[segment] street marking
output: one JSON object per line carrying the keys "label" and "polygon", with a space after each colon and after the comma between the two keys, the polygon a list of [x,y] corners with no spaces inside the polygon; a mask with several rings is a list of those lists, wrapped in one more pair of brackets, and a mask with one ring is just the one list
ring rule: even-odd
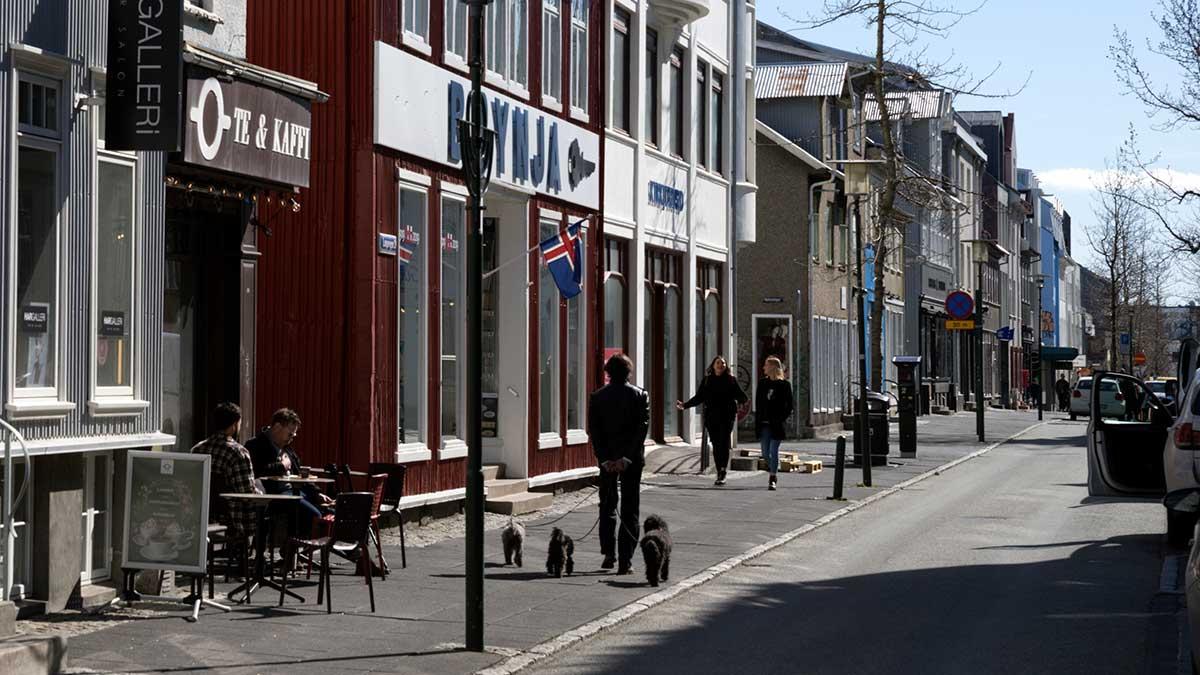
{"label": "street marking", "polygon": [[784,545],[795,539],[873,503],[984,454],[1032,430],[1047,424],[1048,420],[1027,427],[1002,440],[866,497],[738,555],[729,558],[660,591],[650,594],[563,634],[543,642],[487,668],[477,671],[475,675],[511,675],[548,658],[609,628],[624,622],[691,589],[706,583],[740,566],[749,561]]}

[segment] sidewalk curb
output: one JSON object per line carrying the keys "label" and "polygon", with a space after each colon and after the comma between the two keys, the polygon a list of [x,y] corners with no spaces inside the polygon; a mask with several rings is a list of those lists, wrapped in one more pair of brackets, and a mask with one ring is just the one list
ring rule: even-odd
{"label": "sidewalk curb", "polygon": [[476,675],[510,675],[548,658],[583,640],[590,638],[606,629],[626,621],[691,589],[708,582],[741,565],[797,538],[897,492],[985,454],[996,448],[1048,423],[1048,419],[1034,424],[990,445],[934,468],[889,488],[884,489],[746,551],[709,567],[665,589],[644,597],[550,640],[541,643],[503,661],[476,672]]}

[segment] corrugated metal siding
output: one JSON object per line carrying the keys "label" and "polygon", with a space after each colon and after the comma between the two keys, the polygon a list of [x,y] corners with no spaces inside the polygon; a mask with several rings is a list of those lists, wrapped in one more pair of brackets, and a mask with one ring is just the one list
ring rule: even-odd
{"label": "corrugated metal siding", "polygon": [[840,96],[845,88],[848,63],[800,63],[791,64],[766,65],[755,68],[755,95],[757,99],[833,96]]}
{"label": "corrugated metal siding", "polygon": [[[918,90],[916,91],[893,92],[886,95],[890,115],[893,117],[906,116],[912,119],[928,119],[942,116],[949,107],[950,101],[950,94],[940,90]],[[880,117],[879,106],[871,94],[863,101],[863,112],[867,121],[878,121]]]}
{"label": "corrugated metal siding", "polygon": [[[95,144],[92,133],[92,112],[86,110],[70,113],[64,127],[59,173],[63,200],[60,216],[61,256],[60,260],[61,310],[60,398],[76,403],[77,409],[63,420],[21,422],[20,429],[30,439],[75,438],[157,432],[161,414],[161,351],[164,193],[162,153],[139,153],[137,175],[139,233],[137,261],[141,261],[136,333],[138,397],[148,400],[151,408],[136,417],[95,418],[88,415],[86,404],[91,392],[90,372],[91,252]],[[70,112],[75,92],[90,92],[90,67],[104,68],[106,60],[107,1],[103,0],[7,0],[0,5],[0,34],[7,43],[19,42],[70,58],[70,65],[62,82],[61,109]],[[11,185],[14,149],[9,142],[13,130],[12,69],[14,64],[11,51],[6,47],[0,65],[0,155],[3,159],[0,185]],[[0,229],[6,243],[11,235],[9,189],[0,190]],[[6,331],[0,331],[0,345],[6,354],[13,346]],[[4,244],[4,270],[14,265]],[[6,395],[6,386],[0,388],[0,404]],[[12,374],[0,370],[5,384]],[[11,289],[2,289],[5,299]]]}

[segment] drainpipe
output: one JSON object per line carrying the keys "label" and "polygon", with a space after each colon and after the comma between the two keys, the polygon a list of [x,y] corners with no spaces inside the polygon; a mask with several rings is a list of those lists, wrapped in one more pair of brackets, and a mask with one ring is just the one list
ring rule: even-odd
{"label": "drainpipe", "polygon": [[[744,95],[746,62],[743,50],[743,24],[746,11],[746,0],[734,0],[731,31],[733,60],[729,79],[731,92],[730,98],[732,110],[731,121],[731,166],[730,219],[732,235],[729,248],[730,292],[733,314],[731,339],[733,343],[731,350],[736,355],[740,348],[737,328],[738,318],[737,252],[742,236],[741,230],[743,225],[739,216],[740,198],[738,187],[745,178],[745,142],[746,128]],[[750,368],[754,368],[756,364],[750,364]]]}

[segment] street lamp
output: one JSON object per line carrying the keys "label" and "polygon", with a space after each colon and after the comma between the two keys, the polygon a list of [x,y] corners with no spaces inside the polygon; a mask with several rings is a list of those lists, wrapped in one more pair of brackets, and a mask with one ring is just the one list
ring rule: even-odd
{"label": "street lamp", "polygon": [[1038,420],[1042,422],[1044,405],[1043,407],[1044,396],[1042,391],[1041,360],[1042,334],[1042,292],[1046,278],[1045,274],[1039,273],[1034,275],[1038,290],[1037,297],[1037,315],[1035,319],[1035,325],[1037,337],[1036,358],[1030,361],[1036,364],[1035,374],[1038,392]]}
{"label": "street lamp", "polygon": [[1011,254],[994,240],[976,239],[966,241],[971,244],[973,262],[977,264],[977,281],[975,295],[975,324],[974,328],[976,340],[975,382],[976,429],[979,442],[985,442],[985,429],[983,395],[983,326],[985,310],[983,304],[983,268],[994,256],[998,259],[1005,259]]}
{"label": "street lamp", "polygon": [[482,88],[483,72],[483,11],[490,0],[464,0],[469,7],[469,66],[471,89],[465,120],[459,120],[458,131],[463,157],[463,172],[469,195],[469,221],[466,234],[466,301],[465,314],[466,388],[464,424],[468,449],[465,481],[466,493],[465,518],[465,643],[467,650],[481,652],[484,648],[483,566],[484,486],[481,451],[482,441],[482,331],[482,200],[490,179],[494,132],[487,128]]}

